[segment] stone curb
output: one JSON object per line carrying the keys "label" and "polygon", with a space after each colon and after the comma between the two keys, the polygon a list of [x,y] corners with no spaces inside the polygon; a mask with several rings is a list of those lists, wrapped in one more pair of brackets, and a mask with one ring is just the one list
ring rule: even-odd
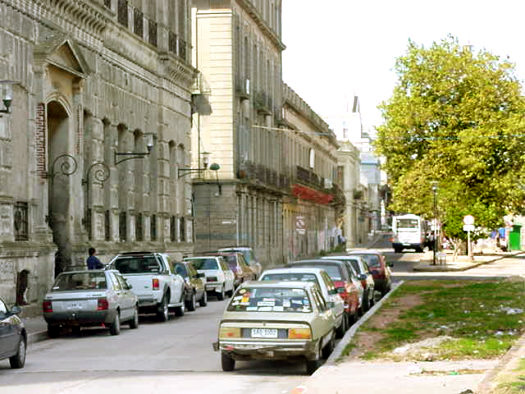
{"label": "stone curb", "polygon": [[374,315],[377,311],[385,302],[405,281],[401,281],[397,283],[392,285],[392,289],[384,296],[355,323],[354,323],[339,342],[323,366],[316,371],[312,376],[316,375],[319,370],[325,366],[328,366],[336,364],[336,360],[340,358],[343,351],[346,346],[351,340],[361,325],[365,323],[370,317]]}
{"label": "stone curb", "polygon": [[479,384],[477,388],[476,393],[481,394],[487,394],[492,393],[495,388],[491,386],[495,381],[499,373],[508,367],[511,362],[516,358],[519,357],[520,350],[525,347],[525,333],[520,338],[502,358],[494,368],[486,373],[484,378]]}
{"label": "stone curb", "polygon": [[36,343],[48,339],[48,335],[47,330],[42,330],[44,331],[39,331],[27,334],[27,339],[28,345]]}
{"label": "stone curb", "polygon": [[507,258],[519,255],[525,253],[522,251],[518,251],[514,253],[504,256],[499,256],[496,258],[489,260],[471,264],[465,267],[461,267],[457,268],[454,267],[446,268],[446,264],[444,267],[440,266],[416,267],[411,268],[415,272],[457,272],[466,271],[470,269],[475,268],[482,265],[491,263]]}

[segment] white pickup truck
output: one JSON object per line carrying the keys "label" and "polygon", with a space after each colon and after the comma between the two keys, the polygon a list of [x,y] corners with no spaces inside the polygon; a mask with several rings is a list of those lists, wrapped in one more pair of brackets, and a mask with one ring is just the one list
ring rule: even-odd
{"label": "white pickup truck", "polygon": [[167,255],[162,253],[142,252],[133,252],[118,254],[109,264],[107,268],[118,270],[132,287],[132,291],[138,296],[139,308],[140,312],[156,313],[159,321],[167,321],[169,318],[169,310],[174,308],[176,316],[183,316],[185,312],[185,308],[184,279],[179,275],[172,272]]}

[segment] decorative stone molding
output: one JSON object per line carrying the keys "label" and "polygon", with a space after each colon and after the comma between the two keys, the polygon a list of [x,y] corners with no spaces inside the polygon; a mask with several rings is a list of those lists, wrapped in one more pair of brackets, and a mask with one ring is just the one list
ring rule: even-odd
{"label": "decorative stone molding", "polygon": [[189,65],[181,61],[174,56],[167,53],[160,54],[160,61],[163,67],[164,77],[174,83],[181,84],[185,87],[190,87],[194,84],[197,77],[197,70]]}

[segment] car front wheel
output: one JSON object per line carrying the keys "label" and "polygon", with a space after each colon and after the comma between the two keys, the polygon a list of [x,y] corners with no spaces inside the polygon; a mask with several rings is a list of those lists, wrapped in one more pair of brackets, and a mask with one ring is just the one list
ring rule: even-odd
{"label": "car front wheel", "polygon": [[120,317],[118,312],[117,312],[114,320],[110,327],[110,334],[115,336],[120,334]]}
{"label": "car front wheel", "polygon": [[208,292],[204,291],[202,296],[199,302],[199,304],[201,307],[205,307],[207,304],[207,293]]}
{"label": "car front wheel", "polygon": [[9,360],[11,368],[23,368],[24,364],[25,364],[26,352],[26,342],[24,338],[22,337],[19,342],[17,354],[9,358]]}
{"label": "car front wheel", "polygon": [[134,311],[133,318],[130,320],[129,325],[130,329],[134,329],[138,328],[139,324],[139,314],[137,305],[134,309]]}
{"label": "car front wheel", "polygon": [[195,311],[196,309],[196,297],[194,292],[192,292],[192,295],[190,300],[187,304],[187,306],[186,306],[188,311]]}
{"label": "car front wheel", "polygon": [[230,356],[226,353],[222,352],[221,355],[221,366],[223,371],[228,372],[233,371],[235,367],[235,360]]}

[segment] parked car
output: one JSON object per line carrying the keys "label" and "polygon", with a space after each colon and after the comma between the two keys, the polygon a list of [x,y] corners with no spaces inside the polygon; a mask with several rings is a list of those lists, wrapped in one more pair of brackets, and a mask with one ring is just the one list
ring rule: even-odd
{"label": "parked car", "polygon": [[364,290],[362,300],[362,307],[364,311],[367,311],[370,307],[374,305],[375,301],[375,284],[374,280],[367,263],[362,257],[358,256],[349,256],[346,255],[342,256],[328,256],[322,257],[322,259],[335,260],[343,261],[351,265],[361,283]]}
{"label": "parked car", "polygon": [[199,256],[186,258],[185,261],[190,261],[197,272],[205,274],[206,283],[205,286],[207,292],[212,293],[217,296],[218,300],[223,300],[226,295],[231,296],[234,290],[234,274],[222,256]]}
{"label": "parked car", "polygon": [[169,313],[170,309],[174,309],[177,316],[183,316],[185,312],[185,281],[181,276],[174,273],[171,269],[168,255],[163,253],[147,252],[131,252],[117,255],[109,264],[108,268],[118,270],[133,288],[133,292],[137,295],[139,302],[139,309],[141,313],[156,313],[159,320],[166,322],[169,318]]}
{"label": "parked car", "polygon": [[233,272],[235,276],[234,279],[234,287],[236,288],[243,282],[251,280],[255,280],[257,276],[255,273],[246,262],[242,253],[233,251],[229,252],[224,251],[224,252],[211,253],[208,255],[222,256],[225,260],[230,268]]}
{"label": "parked car", "polygon": [[254,252],[251,247],[239,246],[232,247],[222,248],[217,251],[222,252],[226,252],[233,251],[242,253],[245,260],[255,274],[256,278],[258,278],[262,272],[262,266],[256,257]]}
{"label": "parked car", "polygon": [[202,273],[198,273],[189,261],[184,261],[180,262],[174,263],[173,271],[184,279],[185,283],[185,293],[186,309],[189,311],[194,311],[198,300],[199,305],[203,307],[207,305],[207,294],[205,286],[205,275]]}
{"label": "parked car", "polygon": [[348,254],[351,256],[360,256],[367,262],[373,277],[375,284],[375,289],[381,292],[382,295],[386,294],[391,288],[391,271],[392,263],[387,263],[385,256],[381,252],[374,250],[360,250],[358,251],[352,251]]}
{"label": "parked car", "polygon": [[4,359],[8,358],[11,368],[23,368],[25,363],[27,344],[27,335],[26,330],[22,321],[18,316],[21,312],[21,308],[18,306],[14,306],[9,309],[4,301],[0,298],[0,359]]}
{"label": "parked car", "polygon": [[332,309],[335,320],[336,332],[336,337],[341,338],[347,330],[347,320],[344,314],[344,302],[339,296],[332,280],[323,268],[319,268],[298,267],[294,268],[277,268],[264,271],[259,279],[261,281],[265,281],[269,280],[276,281],[288,281],[311,282],[315,283],[319,288],[322,295]]}
{"label": "parked car", "polygon": [[330,260],[312,259],[314,260],[304,260],[292,262],[288,265],[291,267],[315,267],[324,269],[333,281],[339,295],[344,302],[346,322],[347,327],[354,323],[359,318],[360,301],[362,296],[360,293],[360,283],[356,278],[352,279],[352,274],[345,263],[340,261]]}
{"label": "parked car", "polygon": [[79,332],[81,327],[96,326],[102,326],[109,327],[111,335],[120,335],[121,323],[127,322],[132,329],[139,327],[138,309],[139,305],[137,296],[133,292],[123,276],[117,270],[90,270],[88,271],[78,271],[64,272],[58,275],[50,291],[45,295],[43,303],[43,316],[48,325],[48,333],[51,338],[59,336],[61,327],[70,327]]}
{"label": "parked car", "polygon": [[252,281],[241,285],[229,303],[224,313],[219,326],[218,340],[214,345],[214,349],[221,351],[221,366],[224,371],[232,371],[235,367],[235,360],[268,359],[297,359],[306,360],[307,373],[313,373],[318,366],[321,358],[330,355],[335,343],[335,321],[332,310],[326,303],[317,285],[310,282],[278,282],[272,281],[256,282]]}

